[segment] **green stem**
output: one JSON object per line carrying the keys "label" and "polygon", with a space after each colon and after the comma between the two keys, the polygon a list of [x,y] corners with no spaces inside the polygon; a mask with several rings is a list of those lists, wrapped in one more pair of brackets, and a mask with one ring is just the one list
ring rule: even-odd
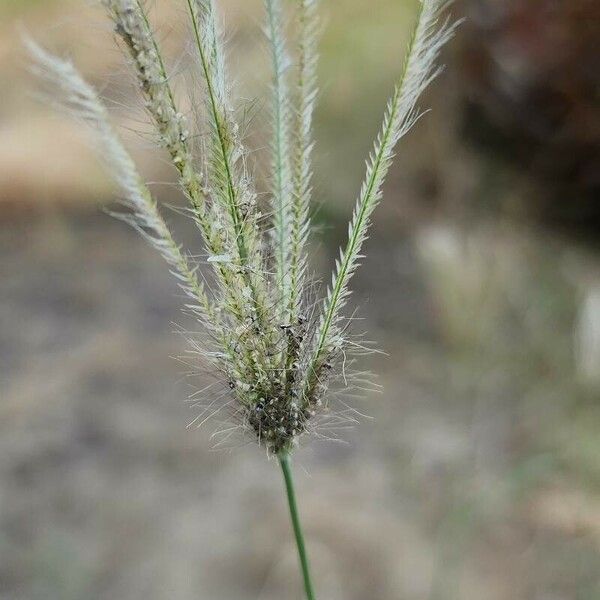
{"label": "green stem", "polygon": [[288,453],[284,452],[279,455],[279,460],[284,477],[289,507],[294,532],[301,566],[307,600],[315,600],[315,595],[311,579],[308,558],[305,545],[304,537],[298,511],[291,467],[291,458]]}

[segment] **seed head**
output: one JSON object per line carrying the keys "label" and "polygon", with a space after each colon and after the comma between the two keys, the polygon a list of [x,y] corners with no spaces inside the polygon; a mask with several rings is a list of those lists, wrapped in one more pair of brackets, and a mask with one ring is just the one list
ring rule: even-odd
{"label": "seed head", "polygon": [[128,212],[119,216],[133,226],[160,251],[188,298],[186,306],[205,329],[201,338],[189,335],[193,361],[206,360],[219,375],[229,401],[212,398],[197,420],[201,422],[225,409],[272,454],[289,453],[303,435],[315,431],[315,418],[328,412],[327,391],[340,379],[348,386],[364,387],[364,373],[349,374],[352,351],[366,349],[348,337],[349,322],[343,311],[350,294],[349,283],[363,255],[373,211],[381,199],[381,191],[397,144],[419,117],[418,98],[439,71],[435,64],[441,48],[452,36],[456,25],[438,21],[444,0],[421,0],[418,19],[398,81],[384,115],[383,124],[368,161],[366,174],[349,227],[347,244],[340,252],[327,294],[321,301],[309,302],[312,286],[307,275],[307,243],[311,230],[313,115],[317,94],[317,41],[320,28],[316,0],[297,0],[298,44],[290,49],[284,34],[284,14],[281,0],[264,0],[266,19],[265,30],[272,62],[271,105],[272,129],[269,213],[263,216],[258,207],[255,179],[247,169],[246,153],[231,104],[232,89],[227,76],[219,24],[213,0],[183,0],[189,13],[197,69],[204,88],[205,144],[200,155],[190,144],[190,128],[201,129],[180,111],[161,52],[142,0],[101,0],[129,58],[145,108],[156,130],[159,144],[168,151],[204,244],[211,283],[208,290],[197,274],[199,265],[174,239],[156,203],[110,123],[108,114],[95,92],[69,63],[50,55],[30,41],[28,45],[44,78],[58,90],[64,105],[96,131],[100,148],[118,184]]}

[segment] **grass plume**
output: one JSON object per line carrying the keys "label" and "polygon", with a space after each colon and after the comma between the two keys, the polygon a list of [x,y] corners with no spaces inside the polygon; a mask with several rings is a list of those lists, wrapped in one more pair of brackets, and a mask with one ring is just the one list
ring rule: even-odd
{"label": "grass plume", "polygon": [[189,14],[193,50],[203,90],[207,138],[201,155],[191,146],[188,119],[180,109],[144,0],[101,0],[129,60],[159,145],[167,151],[189,204],[189,211],[199,230],[213,275],[209,290],[197,276],[198,264],[175,242],[159,208],[119,138],[100,99],[70,63],[54,57],[29,40],[28,45],[41,76],[60,92],[60,98],[75,116],[85,121],[97,134],[100,150],[120,187],[128,213],[122,216],[161,252],[184,289],[197,318],[207,331],[205,356],[217,367],[236,402],[235,418],[271,453],[289,452],[304,433],[311,431],[313,417],[327,405],[326,392],[349,345],[344,309],[350,294],[350,281],[363,256],[373,212],[382,197],[382,188],[398,143],[421,115],[417,104],[420,95],[440,71],[436,64],[441,47],[452,37],[456,25],[440,18],[445,4],[440,0],[421,0],[417,20],[398,79],[384,115],[383,123],[367,163],[366,173],[348,229],[348,240],[339,255],[326,297],[312,309],[305,303],[311,283],[307,275],[307,246],[311,231],[309,215],[312,198],[313,114],[318,93],[317,80],[318,0],[297,0],[294,23],[298,33],[293,53],[287,46],[285,31],[286,16],[281,0],[264,0],[265,28],[272,64],[271,101],[272,136],[270,189],[266,208],[258,203],[255,180],[246,163],[247,152],[239,138],[218,17],[214,0],[181,0]]}
{"label": "grass plume", "polygon": [[[110,116],[94,89],[86,83],[71,63],[54,56],[26,39],[37,73],[54,90],[56,101],[95,132],[100,152],[119,187],[126,212],[119,214],[162,254],[186,295],[186,308],[192,311],[205,332],[201,340],[193,340],[193,348],[218,372],[229,399],[210,414],[229,406],[230,416],[272,455],[277,455],[283,470],[308,599],[314,596],[290,470],[290,454],[303,435],[315,431],[315,417],[327,413],[327,391],[336,376],[348,381],[345,369],[346,353],[359,346],[349,338],[344,310],[350,295],[350,282],[363,257],[373,212],[382,198],[382,188],[394,157],[395,147],[422,114],[418,106],[419,96],[441,70],[436,64],[441,48],[453,35],[456,24],[443,19],[444,0],[421,0],[416,24],[380,130],[366,164],[366,172],[348,228],[348,239],[338,258],[325,298],[309,306],[311,282],[307,274],[307,248],[311,232],[310,211],[313,194],[313,115],[318,94],[317,75],[319,23],[318,0],[296,0],[295,21],[298,39],[293,51],[287,45],[285,31],[286,14],[281,0],[264,0],[265,26],[272,66],[270,114],[272,123],[270,187],[265,207],[258,202],[256,179],[249,171],[234,112],[232,87],[228,78],[219,20],[213,0],[180,0],[188,12],[195,63],[203,89],[203,128],[208,132],[201,153],[191,145],[188,118],[180,109],[144,0],[101,0],[131,65],[146,112],[155,129],[157,143],[169,155],[191,215],[203,240],[211,284],[206,286],[198,274],[199,264],[177,244],[156,202],[111,123]],[[330,417],[333,427],[345,422],[343,415]],[[361,385],[364,375],[356,372],[354,382]],[[210,410],[221,398],[213,398],[209,405]]]}

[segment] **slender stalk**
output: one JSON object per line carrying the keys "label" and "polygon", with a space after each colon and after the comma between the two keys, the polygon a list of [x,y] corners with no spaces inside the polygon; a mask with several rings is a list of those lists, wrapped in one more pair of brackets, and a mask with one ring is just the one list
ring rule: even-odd
{"label": "slender stalk", "polygon": [[284,477],[289,507],[291,519],[295,536],[302,572],[307,600],[315,600],[315,594],[311,578],[308,558],[306,550],[302,527],[299,516],[291,467],[291,458],[288,452],[282,452],[279,456],[279,460]]}

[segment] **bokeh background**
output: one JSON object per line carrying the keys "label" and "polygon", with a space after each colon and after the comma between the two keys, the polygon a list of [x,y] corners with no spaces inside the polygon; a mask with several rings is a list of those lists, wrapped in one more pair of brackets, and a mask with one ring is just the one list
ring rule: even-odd
{"label": "bokeh background", "polygon": [[[297,455],[298,486],[320,598],[334,600],[592,600],[600,598],[600,128],[598,52],[600,5],[594,0],[465,0],[455,3],[454,13],[468,18],[445,54],[446,71],[424,100],[433,110],[402,143],[354,290],[364,327],[386,354],[365,360],[380,376],[383,392],[353,403],[370,417],[337,442],[308,443]],[[203,380],[186,378],[178,357],[186,352],[178,327],[193,327],[178,310],[182,300],[159,257],[133,232],[107,215],[115,194],[83,131],[38,101],[18,35],[22,27],[52,49],[67,54],[104,93],[157,197],[178,204],[167,162],[152,150],[139,119],[138,100],[101,10],[82,0],[0,0],[0,599],[5,600],[169,600],[301,598],[295,556],[279,472],[254,445],[214,450],[210,428],[185,428],[196,414],[185,401]],[[415,0],[337,0],[324,6],[316,185],[318,234],[313,248],[315,273],[325,275],[343,234],[363,172],[364,160],[398,69],[416,7]],[[263,148],[267,56],[260,38],[260,1],[222,0],[240,104],[250,109],[248,144]],[[186,36],[180,1],[153,0],[153,16],[173,62],[184,73]],[[192,228],[174,212],[169,219],[191,248],[199,245]],[[252,154],[258,174],[264,172],[264,150]]]}

